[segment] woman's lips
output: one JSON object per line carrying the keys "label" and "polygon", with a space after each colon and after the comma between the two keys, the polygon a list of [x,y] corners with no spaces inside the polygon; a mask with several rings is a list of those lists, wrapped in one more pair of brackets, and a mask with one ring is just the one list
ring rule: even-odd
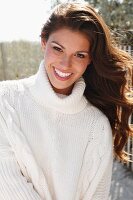
{"label": "woman's lips", "polygon": [[[65,77],[62,77],[58,74],[57,73],[55,70],[55,67],[53,67],[54,74],[57,79],[63,81],[67,81],[65,80],[71,79],[69,78],[73,75],[71,74]],[[62,71],[62,73],[63,73],[63,72]]]}

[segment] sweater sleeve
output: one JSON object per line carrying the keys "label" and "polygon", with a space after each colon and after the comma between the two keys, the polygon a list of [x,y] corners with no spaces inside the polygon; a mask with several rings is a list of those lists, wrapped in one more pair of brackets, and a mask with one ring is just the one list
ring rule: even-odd
{"label": "sweater sleeve", "polygon": [[83,189],[84,187],[84,193],[83,191],[81,200],[109,200],[109,196],[111,181],[112,174],[113,154],[113,145],[112,132],[109,121],[106,117],[101,117],[98,121],[98,123],[95,130],[96,136],[97,137],[96,142],[92,145],[94,145],[93,149],[92,158],[89,158],[90,162],[92,161],[91,167],[92,168],[87,171],[87,167],[86,170],[86,175],[84,179],[84,184]]}
{"label": "sweater sleeve", "polygon": [[3,124],[2,123],[2,117],[0,113],[0,200],[24,200],[41,200],[41,199],[37,192],[35,191],[33,186],[32,183],[25,178],[21,171],[18,163],[12,150],[12,149],[8,143],[8,142],[4,134],[4,132],[2,128]]}
{"label": "sweater sleeve", "polygon": [[9,125],[5,109],[3,112],[3,98],[11,97],[9,90],[6,86],[5,82],[1,83],[0,84],[0,200],[40,200],[42,199],[38,193],[35,189],[31,181],[26,177],[22,171],[14,153],[12,146],[10,144],[9,140],[7,139],[7,135],[11,135],[10,132],[10,127],[8,130],[7,125]]}
{"label": "sweater sleeve", "polygon": [[107,166],[106,170],[105,170],[103,175],[99,183],[98,184],[98,185],[92,199],[95,200],[102,200],[100,199],[104,200],[108,200],[110,199],[109,195],[111,182],[112,170],[112,159],[110,159]]}

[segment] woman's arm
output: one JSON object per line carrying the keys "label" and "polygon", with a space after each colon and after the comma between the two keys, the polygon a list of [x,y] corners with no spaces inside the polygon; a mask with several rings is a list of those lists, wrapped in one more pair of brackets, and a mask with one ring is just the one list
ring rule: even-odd
{"label": "woman's arm", "polygon": [[0,125],[0,200],[24,200],[41,200],[41,199],[38,194],[34,189],[32,183],[28,182],[26,178],[24,177],[22,173],[12,150],[6,139],[6,137],[4,137],[3,131]]}
{"label": "woman's arm", "polygon": [[99,183],[93,196],[92,200],[109,200],[110,198],[110,187],[111,183],[112,171],[112,159],[110,159],[107,166],[106,170],[105,170],[103,175]]}
{"label": "woman's arm", "polygon": [[18,98],[20,91],[15,90],[14,87],[10,87],[10,81],[8,86],[5,82],[5,87],[0,84],[0,191],[2,191],[0,194],[0,200],[4,200],[4,197],[6,197],[6,200],[19,200],[17,199],[30,200],[52,200],[52,199],[47,182],[46,178],[41,167],[39,166],[29,145],[26,137],[22,132],[20,123],[19,118],[19,113],[17,112]]}
{"label": "woman's arm", "polygon": [[[15,130],[11,130],[13,126],[13,123],[11,122],[11,118],[9,114],[13,114],[10,112],[12,111],[14,115],[14,110],[6,107],[5,104],[4,99],[7,99],[9,96],[11,100],[12,96],[9,92],[9,87],[4,87],[1,82],[0,87],[0,200],[39,200],[44,199],[40,197],[40,196],[35,190],[33,185],[28,177],[24,176],[26,169],[23,164],[23,170],[21,166],[20,168],[20,163],[16,158],[16,156],[14,152],[14,148],[16,148],[17,141],[17,132],[15,136]],[[19,144],[20,148],[20,158],[21,158],[23,154],[23,150]],[[15,123],[17,123],[17,119],[15,117],[14,119]],[[13,147],[11,144],[14,142],[14,143]],[[23,137],[20,137],[20,141],[21,139]]]}
{"label": "woman's arm", "polygon": [[89,162],[92,162],[90,171],[86,168],[85,172],[86,170],[83,186],[82,200],[108,200],[109,198],[109,193],[110,189],[112,172],[113,156],[113,148],[112,131],[108,120],[104,117],[103,117],[98,120],[98,124],[96,127],[96,132],[97,142],[94,142],[93,153],[89,156],[93,156],[88,158],[89,159],[88,163],[89,165]]}

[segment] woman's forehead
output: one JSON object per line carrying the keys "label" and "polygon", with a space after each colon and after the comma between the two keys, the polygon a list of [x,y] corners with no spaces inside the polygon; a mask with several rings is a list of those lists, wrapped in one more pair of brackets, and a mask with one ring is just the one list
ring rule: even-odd
{"label": "woman's forehead", "polygon": [[51,42],[54,42],[59,44],[63,46],[65,49],[65,46],[69,46],[74,45],[76,47],[78,47],[85,48],[85,49],[89,47],[90,43],[86,35],[83,33],[79,31],[74,31],[67,28],[62,28],[64,29],[60,29],[52,33],[51,34],[49,38],[50,43]]}

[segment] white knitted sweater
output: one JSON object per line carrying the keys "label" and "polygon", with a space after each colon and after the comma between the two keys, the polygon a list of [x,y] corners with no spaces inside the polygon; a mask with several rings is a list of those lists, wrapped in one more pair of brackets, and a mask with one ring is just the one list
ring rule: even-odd
{"label": "white knitted sweater", "polygon": [[48,80],[45,70],[43,62],[41,62],[38,73],[26,79],[9,81],[4,81],[0,83],[0,200],[108,200],[111,179],[113,155],[112,144],[112,131],[108,120],[104,114],[95,107],[90,104],[83,95],[85,87],[84,78],[80,78],[75,84],[71,95],[68,96],[56,94],[53,90]]}

